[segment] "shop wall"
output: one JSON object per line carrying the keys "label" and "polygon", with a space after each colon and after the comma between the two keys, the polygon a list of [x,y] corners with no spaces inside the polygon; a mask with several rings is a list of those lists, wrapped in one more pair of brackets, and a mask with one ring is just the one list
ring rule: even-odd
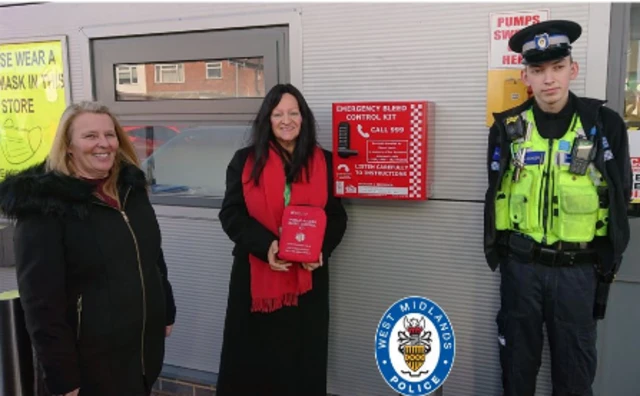
{"label": "shop wall", "polygon": [[[577,95],[585,94],[590,5],[586,4],[365,4],[109,4],[50,4],[0,8],[0,39],[63,34],[68,36],[73,100],[87,99],[82,55],[83,35],[81,27],[139,23],[145,21],[215,17],[272,11],[290,12],[294,7],[301,11],[303,50],[303,91],[318,119],[321,144],[331,148],[331,102],[378,100],[428,100],[436,103],[433,201],[412,203],[355,201],[345,202],[350,218],[347,236],[331,260],[331,327],[329,392],[347,396],[393,395],[378,372],[374,356],[374,334],[382,314],[396,300],[407,295],[422,295],[435,301],[447,312],[455,330],[457,346],[454,368],[444,387],[444,395],[467,396],[499,394],[500,376],[495,316],[499,305],[498,274],[490,272],[484,260],[482,246],[482,216],[487,177],[485,167],[487,133],[485,112],[490,12],[550,8],[552,18],[572,19],[582,24],[585,36],[575,44],[574,57],[582,65],[581,74],[571,87]],[[214,210],[158,207],[166,255],[178,305],[178,321],[167,347],[167,364],[213,372],[218,368],[232,247],[221,229]],[[548,352],[546,345],[537,395],[550,395]],[[16,285],[11,271],[0,269],[0,289]]]}

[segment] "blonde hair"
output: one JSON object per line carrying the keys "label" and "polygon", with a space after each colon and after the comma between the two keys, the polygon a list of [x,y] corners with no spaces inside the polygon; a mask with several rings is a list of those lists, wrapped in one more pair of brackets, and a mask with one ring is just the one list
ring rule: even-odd
{"label": "blonde hair", "polygon": [[119,202],[119,197],[117,193],[117,187],[119,172],[123,162],[140,167],[140,163],[133,146],[125,132],[113,113],[104,105],[98,102],[83,101],[78,103],[68,106],[62,114],[50,152],[46,161],[46,167],[47,171],[55,171],[69,176],[78,177],[77,170],[68,154],[72,136],[72,126],[75,119],[80,115],[86,113],[108,115],[112,120],[119,144],[115,159],[114,164],[104,185],[105,192],[110,196]]}

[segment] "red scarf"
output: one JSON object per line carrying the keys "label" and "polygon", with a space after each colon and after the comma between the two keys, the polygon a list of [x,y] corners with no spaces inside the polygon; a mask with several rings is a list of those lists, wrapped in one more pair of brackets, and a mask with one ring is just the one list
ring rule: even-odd
{"label": "red scarf", "polygon": [[[298,306],[298,296],[312,289],[312,274],[297,263],[293,263],[286,272],[272,270],[269,264],[250,254],[249,254],[252,303],[251,312],[272,312],[284,306]],[[283,162],[274,148],[270,146],[269,155],[257,186],[250,178],[254,162],[254,155],[250,154],[245,164],[242,177],[244,196],[249,215],[278,236],[284,210],[284,195],[286,180]],[[290,205],[307,205],[325,208],[328,199],[327,166],[323,151],[317,146],[309,162],[309,183],[302,169],[300,182],[291,183]]]}

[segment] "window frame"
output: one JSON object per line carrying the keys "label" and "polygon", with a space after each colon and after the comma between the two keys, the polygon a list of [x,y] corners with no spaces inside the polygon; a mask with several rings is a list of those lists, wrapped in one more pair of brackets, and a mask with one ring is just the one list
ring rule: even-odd
{"label": "window frame", "polygon": [[[184,67],[184,63],[163,63],[159,64],[154,64],[154,82],[157,84],[182,84],[186,82]],[[178,77],[178,81],[162,81],[163,71],[167,71],[167,68],[169,72],[175,72]],[[169,69],[173,67],[173,70]],[[157,71],[160,70],[160,73]]]}
{"label": "window frame", "polygon": [[[290,41],[290,26],[277,25],[257,28],[236,30],[181,31],[174,33],[154,36],[104,37],[88,40],[93,69],[93,96],[109,106],[116,114],[123,125],[173,125],[180,123],[193,125],[246,124],[252,120],[264,98],[241,98],[200,100],[194,99],[147,101],[116,101],[113,67],[117,64],[173,64],[191,61],[206,61],[214,55],[216,59],[251,58],[262,57],[264,70],[261,76],[265,81],[265,94],[274,84],[290,81]],[[150,199],[153,204],[184,207],[221,208],[222,198],[161,195],[151,194]],[[204,39],[211,44],[207,49],[192,42],[191,46],[177,43],[195,37],[199,44]],[[136,51],[121,51],[127,45]],[[147,44],[140,44],[146,38]],[[155,53],[148,49],[156,48]],[[215,52],[216,47],[223,50]],[[148,51],[140,51],[141,47]],[[157,50],[164,47],[163,51]]]}
{"label": "window frame", "polygon": [[263,57],[264,68],[265,92],[278,83],[288,80],[288,66],[285,60],[287,49],[287,28],[280,26],[247,29],[187,32],[169,34],[95,39],[91,41],[95,87],[94,95],[120,116],[126,117],[143,114],[169,114],[177,118],[187,114],[207,119],[213,114],[229,114],[242,115],[255,114],[263,98],[185,99],[170,99],[138,101],[132,100],[120,101],[116,100],[116,87],[113,70],[119,64],[172,64],[211,59],[213,54],[216,59],[227,59],[253,57]]}
{"label": "window frame", "polygon": [[[118,65],[115,70],[116,76],[116,85],[139,85],[139,81],[137,73],[137,69],[135,65],[134,66],[130,65]],[[121,74],[128,74],[130,82],[125,84],[121,82]],[[134,70],[135,72],[135,82],[133,82],[134,78]]]}
{"label": "window frame", "polygon": [[[218,61],[216,62],[205,62],[205,79],[208,80],[219,80],[223,79],[223,71],[222,62]],[[219,70],[219,76],[214,77],[210,77],[209,74],[209,70]],[[213,68],[209,66],[215,65],[218,67]]]}

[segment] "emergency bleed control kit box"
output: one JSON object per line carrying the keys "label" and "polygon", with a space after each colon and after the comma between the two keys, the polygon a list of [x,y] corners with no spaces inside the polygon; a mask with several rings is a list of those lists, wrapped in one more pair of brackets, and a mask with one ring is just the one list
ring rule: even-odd
{"label": "emergency bleed control kit box", "polygon": [[396,102],[355,102],[333,103],[332,110],[334,195],[338,197],[422,201],[431,196],[431,180],[433,157],[430,153],[433,147],[430,142],[434,124],[435,105],[430,101],[398,101]]}
{"label": "emergency bleed control kit box", "polygon": [[323,208],[301,205],[289,205],[284,209],[278,256],[280,259],[292,262],[311,263],[315,263],[319,261],[323,241],[326,230],[326,225],[327,221],[326,214]]}

